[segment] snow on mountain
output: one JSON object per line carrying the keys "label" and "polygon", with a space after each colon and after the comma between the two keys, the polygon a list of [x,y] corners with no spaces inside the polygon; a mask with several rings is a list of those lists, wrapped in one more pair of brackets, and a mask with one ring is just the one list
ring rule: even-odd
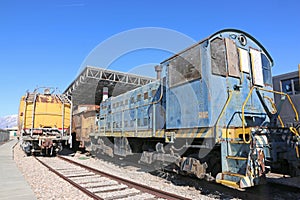
{"label": "snow on mountain", "polygon": [[15,114],[14,115],[10,115],[2,117],[0,117],[0,129],[11,128],[16,127],[17,125],[17,116],[19,115]]}

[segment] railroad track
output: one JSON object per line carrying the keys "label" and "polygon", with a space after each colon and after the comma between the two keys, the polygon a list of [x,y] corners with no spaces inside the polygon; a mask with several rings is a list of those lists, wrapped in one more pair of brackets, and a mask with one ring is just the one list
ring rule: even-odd
{"label": "railroad track", "polygon": [[179,199],[186,200],[187,198],[163,191],[144,185],[119,177],[110,174],[81,164],[73,161],[61,156],[54,157],[35,157],[39,162],[50,170],[89,196],[95,199],[103,199],[107,200],[118,199],[126,200],[139,199],[162,199],[175,200]]}
{"label": "railroad track", "polygon": [[104,155],[100,155],[102,156],[97,158],[114,164],[118,166],[134,166],[140,168],[149,173],[155,176],[157,176],[169,181],[174,185],[183,186],[187,186],[198,189],[201,194],[212,198],[221,199],[235,199],[233,198],[242,199],[254,199],[258,200],[271,199],[279,199],[300,200],[300,189],[296,187],[289,185],[280,184],[273,182],[267,182],[267,184],[263,184],[258,186],[248,188],[244,191],[241,191],[230,188],[214,182],[211,182],[188,176],[181,175],[164,170],[157,170],[146,165],[140,164],[137,163],[137,160],[128,158],[121,160],[117,158],[112,158]]}

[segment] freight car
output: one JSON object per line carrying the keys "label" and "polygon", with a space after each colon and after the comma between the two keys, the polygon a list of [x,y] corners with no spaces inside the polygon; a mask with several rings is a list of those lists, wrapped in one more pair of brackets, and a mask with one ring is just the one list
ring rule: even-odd
{"label": "freight car", "polygon": [[82,149],[84,148],[85,150],[90,151],[90,141],[89,134],[97,131],[98,127],[96,123],[96,116],[98,115],[100,106],[98,105],[77,105],[73,107],[72,124],[73,124],[72,137],[73,141],[72,144],[74,149],[78,149],[76,148]]}
{"label": "freight car", "polygon": [[[22,96],[20,101],[18,121],[18,126],[21,142],[21,146],[27,155],[53,155],[62,150],[63,146],[68,144],[70,137],[71,124],[72,106],[72,102],[65,96],[61,94],[57,94],[55,89],[49,88],[38,88],[32,92],[27,92],[26,95]],[[43,94],[39,91],[44,89]]]}
{"label": "freight car", "polygon": [[263,183],[267,172],[271,170],[295,176],[300,175],[299,143],[299,132],[297,123],[293,126],[287,127],[280,123],[280,115],[277,111],[274,102],[274,93],[281,95],[290,105],[298,123],[298,114],[288,94],[273,90],[271,68],[274,62],[266,49],[252,36],[240,30],[229,29],[218,32],[164,61],[156,67],[156,71],[162,71],[164,76],[158,80],[115,97],[111,97],[101,103],[98,125],[98,132],[90,134],[93,153],[123,156],[141,153],[140,162],[171,167],[179,172],[215,181],[230,187],[241,189]]}

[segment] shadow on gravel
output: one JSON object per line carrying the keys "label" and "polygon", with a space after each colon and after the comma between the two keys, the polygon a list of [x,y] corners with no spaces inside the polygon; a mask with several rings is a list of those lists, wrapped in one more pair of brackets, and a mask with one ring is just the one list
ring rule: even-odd
{"label": "shadow on gravel", "polygon": [[74,156],[76,152],[73,150],[68,148],[64,148],[63,150],[58,153],[58,155],[69,156]]}

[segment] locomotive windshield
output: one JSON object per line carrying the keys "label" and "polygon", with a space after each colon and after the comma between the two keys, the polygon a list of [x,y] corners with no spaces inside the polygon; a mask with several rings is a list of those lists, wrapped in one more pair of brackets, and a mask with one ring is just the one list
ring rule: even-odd
{"label": "locomotive windshield", "polygon": [[271,87],[272,83],[272,78],[271,69],[271,65],[268,59],[265,54],[261,54],[262,64],[263,70],[263,74],[264,82],[266,85],[270,85]]}
{"label": "locomotive windshield", "polygon": [[225,49],[225,45],[223,39],[219,38],[214,38],[216,39],[212,40],[210,45],[211,51],[211,58],[212,74],[217,75],[226,76],[227,72],[226,67],[226,62]]}
{"label": "locomotive windshield", "polygon": [[168,69],[169,77],[169,81],[170,87],[176,86],[180,84],[201,78],[201,68],[200,49],[200,45],[196,45],[179,55],[170,60]]}
{"label": "locomotive windshield", "polygon": [[232,37],[232,36],[228,38],[224,38],[220,36],[211,39],[210,44],[210,55],[211,73],[214,75],[226,77],[228,76],[237,78],[241,78],[241,72],[248,73],[252,73],[253,83],[258,86],[272,86],[271,62],[266,55],[263,50],[258,47],[254,42],[249,39],[249,43],[245,36],[240,39],[242,37]]}

